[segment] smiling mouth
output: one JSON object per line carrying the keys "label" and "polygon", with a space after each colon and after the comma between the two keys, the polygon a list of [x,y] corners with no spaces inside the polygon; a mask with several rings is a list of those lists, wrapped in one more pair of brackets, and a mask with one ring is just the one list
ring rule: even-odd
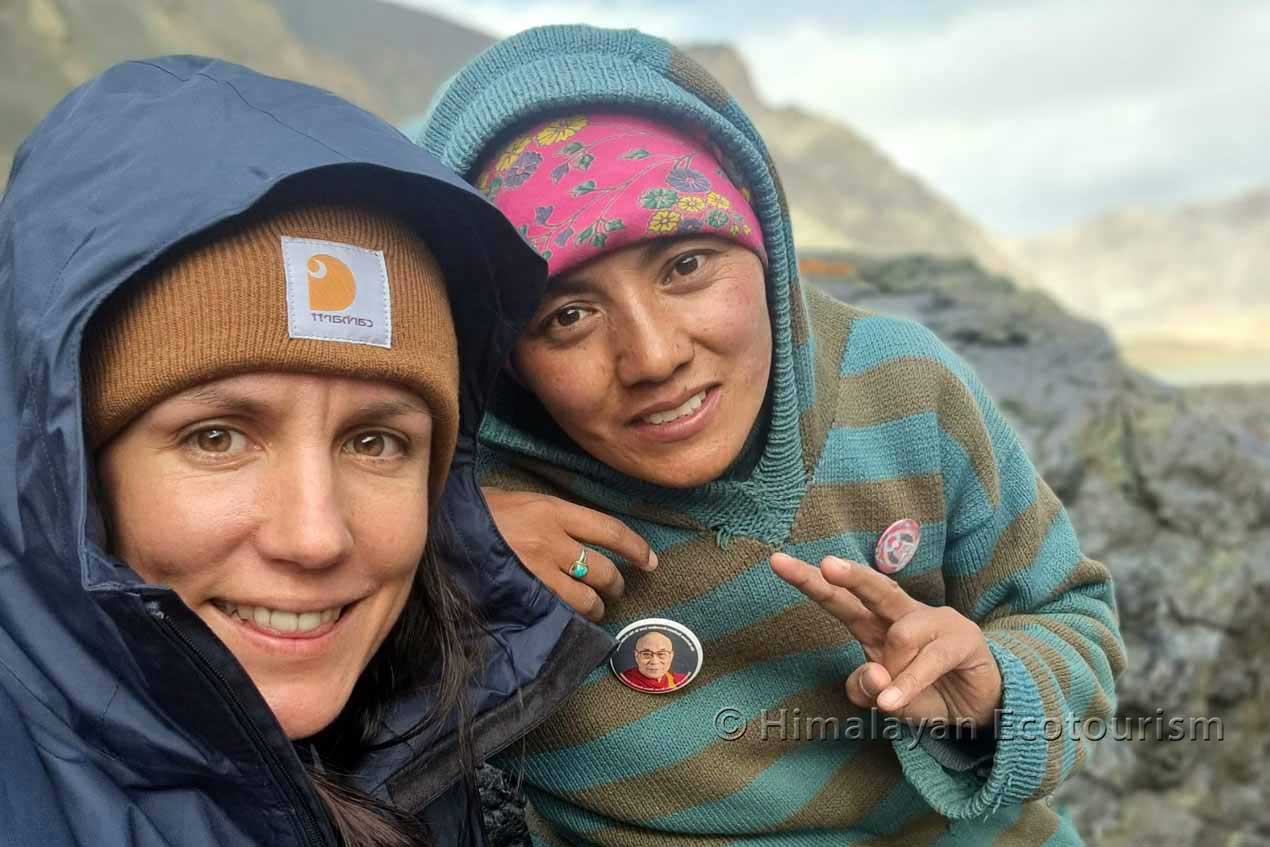
{"label": "smiling mouth", "polygon": [[653,413],[643,416],[637,420],[654,425],[662,425],[673,421],[691,414],[701,407],[704,402],[708,389],[704,389],[690,397],[682,404],[672,409]]}
{"label": "smiling mouth", "polygon": [[346,608],[342,606],[310,611],[296,612],[273,609],[262,606],[251,606],[218,599],[212,601],[215,606],[228,616],[263,629],[271,630],[284,635],[301,635],[313,632],[324,626],[338,621]]}

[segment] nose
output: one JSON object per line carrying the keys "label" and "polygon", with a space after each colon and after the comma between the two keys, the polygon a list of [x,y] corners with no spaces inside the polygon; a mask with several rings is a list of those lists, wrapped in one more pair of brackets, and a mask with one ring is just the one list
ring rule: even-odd
{"label": "nose", "polygon": [[353,538],[341,499],[333,456],[321,449],[298,449],[272,458],[256,506],[263,514],[257,533],[257,546],[262,555],[273,561],[289,563],[307,569],[327,568],[345,559],[352,550]]}
{"label": "nose", "polygon": [[667,381],[682,367],[692,361],[694,350],[692,340],[680,316],[667,304],[647,304],[631,310],[618,327],[617,352],[617,376],[624,386],[634,386],[644,383],[658,383]]}

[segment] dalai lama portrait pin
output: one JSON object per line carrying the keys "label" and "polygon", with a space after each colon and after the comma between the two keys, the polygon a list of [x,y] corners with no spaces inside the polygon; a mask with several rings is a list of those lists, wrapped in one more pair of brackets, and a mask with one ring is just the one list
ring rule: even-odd
{"label": "dalai lama portrait pin", "polygon": [[703,661],[702,644],[693,632],[677,622],[662,618],[647,618],[632,623],[621,630],[617,636],[618,644],[610,660],[610,667],[617,678],[625,685],[640,692],[652,694],[665,694],[680,690],[689,684],[699,673]]}

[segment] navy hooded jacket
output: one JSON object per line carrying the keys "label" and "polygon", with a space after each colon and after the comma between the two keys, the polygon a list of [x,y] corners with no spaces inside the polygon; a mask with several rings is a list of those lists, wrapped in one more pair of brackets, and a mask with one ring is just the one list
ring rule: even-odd
{"label": "navy hooded jacket", "polygon": [[[299,755],[236,660],[169,588],[147,584],[105,550],[82,425],[79,357],[84,326],[101,301],[171,247],[252,206],[280,182],[319,172],[334,195],[365,193],[405,214],[436,253],[449,283],[460,344],[462,408],[458,451],[442,503],[443,556],[469,589],[485,622],[485,668],[471,686],[478,759],[505,748],[537,722],[603,658],[611,643],[528,575],[495,530],[474,477],[471,448],[487,390],[545,286],[545,268],[498,213],[461,181],[386,123],[323,91],[193,56],[119,64],[63,99],[19,150],[0,210],[0,845],[66,845],[335,845],[331,824],[304,773]],[[478,806],[463,781],[454,733],[439,729],[364,757],[353,776],[356,786],[425,818],[440,844],[481,844]],[[416,692],[394,705],[393,725],[408,726],[424,713],[426,692]]]}

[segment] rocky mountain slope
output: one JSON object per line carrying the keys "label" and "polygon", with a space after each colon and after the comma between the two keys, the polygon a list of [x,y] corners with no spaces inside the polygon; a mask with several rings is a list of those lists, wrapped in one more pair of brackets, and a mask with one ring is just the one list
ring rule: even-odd
{"label": "rocky mountain slope", "polygon": [[[0,56],[5,56],[0,81],[0,167],[38,120],[66,91],[118,60],[174,52],[206,53],[247,64],[268,73],[300,79],[329,89],[393,121],[402,122],[422,112],[443,80],[493,41],[489,36],[425,13],[378,0],[228,0],[214,5],[190,0],[17,0],[0,6]],[[984,267],[1019,271],[995,240],[946,200],[903,171],[851,129],[797,109],[771,109],[759,99],[741,57],[729,47],[698,47],[691,50],[743,103],[771,144],[791,198],[801,247],[845,247],[882,254],[914,252],[975,257]]]}
{"label": "rocky mountain slope", "polygon": [[[1270,845],[1270,809],[1264,801],[1270,774],[1270,596],[1270,436],[1263,415],[1270,401],[1237,388],[1191,391],[1170,387],[1125,367],[1111,338],[1097,324],[1071,316],[1043,292],[1021,289],[1005,278],[985,273],[969,261],[913,257],[883,259],[841,254],[813,265],[834,273],[809,274],[809,279],[837,296],[872,310],[912,317],[928,325],[971,363],[1021,435],[1039,470],[1068,506],[1085,551],[1108,564],[1114,575],[1130,666],[1119,682],[1119,717],[1089,763],[1055,795],[1054,802],[1067,806],[1090,847],[1183,847],[1187,845]],[[490,804],[488,819],[503,845],[523,845],[523,825],[508,781],[489,770],[482,777]],[[1185,739],[1168,740],[1170,718],[1183,719]]]}
{"label": "rocky mountain slope", "polygon": [[1016,245],[1019,262],[1032,269],[1034,280],[1068,307],[1111,327],[1133,362],[1166,370],[1190,381],[1202,379],[1211,362],[1225,360],[1248,379],[1270,381],[1270,189],[1262,189],[1219,202],[1162,210],[1128,209]]}
{"label": "rocky mountain slope", "polygon": [[118,61],[170,53],[196,53],[242,63],[268,74],[297,79],[332,91],[388,119],[397,120],[425,107],[438,83],[491,42],[489,36],[414,10],[375,0],[224,0],[212,4],[198,0],[12,0],[0,4],[0,174],[7,174],[8,161],[18,144],[67,91]]}
{"label": "rocky mountain slope", "polygon": [[265,0],[224,0],[214,4],[185,0],[17,0],[0,5],[0,162],[7,174],[7,161],[19,142],[67,91],[119,60],[169,53],[194,53],[217,56],[254,66],[268,73],[296,78],[337,91],[364,105],[378,105],[377,94],[359,72],[339,59],[296,38],[276,8]]}
{"label": "rocky mountain slope", "polygon": [[465,63],[495,41],[491,36],[424,12],[380,0],[269,0],[281,14],[293,34],[305,44],[314,46],[354,68],[375,93],[377,107],[371,109],[395,122],[425,109],[436,89]]}
{"label": "rocky mountain slope", "polygon": [[943,197],[915,177],[907,173],[852,128],[798,108],[773,108],[760,99],[743,58],[731,47],[717,46],[690,46],[686,52],[707,68],[744,107],[769,146],[785,184],[800,250],[835,248],[885,255],[913,253],[971,257],[991,270],[1019,273],[1021,269],[1001,243]]}

